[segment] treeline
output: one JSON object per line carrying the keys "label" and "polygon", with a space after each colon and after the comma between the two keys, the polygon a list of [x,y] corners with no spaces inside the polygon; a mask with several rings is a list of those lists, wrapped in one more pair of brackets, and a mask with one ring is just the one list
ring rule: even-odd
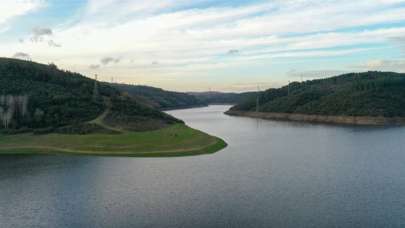
{"label": "treeline", "polygon": [[151,107],[163,110],[172,109],[177,109],[208,105],[207,103],[202,101],[196,97],[192,95],[185,93],[168,91],[158,88],[147,86],[136,85],[120,84],[110,84],[115,88],[116,88],[122,92],[127,94],[133,97],[143,104],[151,106]]}
{"label": "treeline", "polygon": [[247,101],[234,106],[231,110],[253,111],[258,110],[262,112],[295,113],[325,115],[366,116],[402,117],[405,116],[405,74],[389,72],[367,72],[363,73],[352,73],[325,79],[321,79],[302,82],[294,82],[284,87],[277,89],[270,89]]}
{"label": "treeline", "polygon": [[183,122],[165,113],[144,105],[138,102],[133,102],[134,100],[132,97],[123,95],[125,96],[113,97],[111,100],[111,109],[105,119],[106,123],[111,126],[128,130],[135,131],[155,130],[172,124],[179,123]]}
{"label": "treeline", "polygon": [[186,108],[204,106],[212,104],[234,104],[242,102],[253,96],[255,96],[256,92],[236,93],[214,92],[187,92],[189,93],[167,91],[162,89],[148,86],[135,85],[121,84],[109,84],[118,89],[122,92],[127,94],[133,97],[142,103],[161,110]]}
{"label": "treeline", "polygon": [[204,103],[211,104],[235,104],[243,102],[256,95],[256,92],[235,93],[215,92],[190,92],[189,94],[193,95],[194,96],[199,100]]}
{"label": "treeline", "polygon": [[[46,65],[25,61],[0,58],[0,96],[6,97],[7,102],[1,102],[0,107],[2,112],[3,128],[44,128],[52,126],[61,126],[87,120],[94,118],[102,112],[105,107],[101,101],[93,100],[92,96],[94,84],[94,81],[75,73],[60,70],[54,65]],[[26,110],[24,115],[17,115],[15,107],[15,99],[22,96],[27,100],[24,106]],[[99,87],[100,95],[109,96],[117,94],[117,92],[107,87]],[[4,122],[8,122],[7,126]]]}
{"label": "treeline", "polygon": [[[128,108],[120,110],[115,108],[115,112],[121,112],[120,116],[131,115],[135,115],[138,117],[161,120],[170,124],[177,120],[158,111],[142,105],[132,98],[127,98],[118,90],[110,86],[85,77],[79,74],[67,71],[60,70],[53,64],[47,65],[26,61],[4,58],[0,58],[0,130],[5,131],[24,131],[32,129],[42,129],[46,128],[53,129],[68,125],[78,125],[84,122],[94,119],[101,114],[108,108],[105,99],[112,101],[126,100]],[[112,107],[118,107],[113,102]]]}

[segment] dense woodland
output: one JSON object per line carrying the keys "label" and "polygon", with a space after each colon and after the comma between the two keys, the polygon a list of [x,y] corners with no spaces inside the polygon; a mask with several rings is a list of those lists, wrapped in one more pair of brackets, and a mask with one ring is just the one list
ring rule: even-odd
{"label": "dense woodland", "polygon": [[[2,132],[28,131],[34,129],[55,129],[69,125],[77,125],[96,118],[112,105],[114,116],[126,119],[141,120],[147,119],[169,124],[179,121],[172,117],[144,105],[131,98],[124,95],[118,90],[110,86],[100,83],[76,73],[60,70],[54,64],[46,65],[32,62],[13,59],[0,58],[0,128]],[[121,100],[125,100],[125,105],[122,104]],[[148,128],[142,127],[141,130]]]}
{"label": "dense woodland", "polygon": [[190,92],[189,94],[196,96],[201,102],[209,104],[235,104],[247,101],[249,98],[256,97],[256,92],[235,93],[214,92]]}
{"label": "dense woodland", "polygon": [[162,89],[146,86],[122,84],[110,84],[114,87],[118,89],[122,92],[127,94],[133,97],[137,100],[142,103],[161,110],[176,109],[186,108],[193,107],[204,106],[212,104],[236,104],[244,101],[251,97],[256,95],[256,92],[238,93],[210,92],[190,92],[186,93],[178,92],[167,91]]}
{"label": "dense woodland", "polygon": [[127,130],[136,131],[141,131],[161,128],[171,124],[178,123],[182,122],[162,112],[145,105],[138,102],[134,102],[134,100],[132,97],[124,95],[125,96],[116,96],[111,99],[111,109],[106,117],[105,121],[111,126]]}
{"label": "dense woodland", "polygon": [[204,106],[208,104],[208,103],[202,101],[195,96],[185,93],[168,91],[158,88],[151,87],[147,86],[136,85],[120,84],[109,84],[122,92],[127,94],[138,100],[140,102],[151,107],[163,110],[173,109],[186,108],[200,106]]}
{"label": "dense woodland", "polygon": [[281,113],[297,113],[308,114],[331,115],[354,116],[373,116],[396,117],[405,117],[405,74],[394,73],[390,72],[366,72],[364,73],[352,73],[325,79],[321,79],[302,82],[303,83],[295,82],[278,89],[270,89],[252,98],[233,107],[232,110],[249,111],[274,112]]}

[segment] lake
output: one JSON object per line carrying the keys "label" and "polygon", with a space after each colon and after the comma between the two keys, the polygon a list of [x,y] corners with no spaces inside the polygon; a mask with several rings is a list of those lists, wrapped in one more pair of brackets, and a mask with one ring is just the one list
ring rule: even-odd
{"label": "lake", "polygon": [[227,116],[222,113],[230,106],[209,106],[209,107],[172,111],[168,113],[184,120],[190,126],[223,138],[230,146],[216,154],[191,157],[165,158],[118,158],[57,156],[0,157],[0,227],[205,227],[405,227],[405,128],[398,127],[390,128],[334,126],[262,120]]}

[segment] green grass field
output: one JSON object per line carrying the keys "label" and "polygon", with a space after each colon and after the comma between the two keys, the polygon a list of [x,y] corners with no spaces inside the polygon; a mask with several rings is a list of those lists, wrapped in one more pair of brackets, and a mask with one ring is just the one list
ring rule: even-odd
{"label": "green grass field", "polygon": [[33,154],[65,154],[88,155],[111,156],[157,157],[184,156],[207,154],[216,152],[226,147],[226,143],[222,140],[199,131],[182,124],[178,124],[159,130],[144,132],[123,132],[119,134],[99,134],[77,135],[53,134],[39,135],[29,134],[7,135],[0,135],[0,155]]}

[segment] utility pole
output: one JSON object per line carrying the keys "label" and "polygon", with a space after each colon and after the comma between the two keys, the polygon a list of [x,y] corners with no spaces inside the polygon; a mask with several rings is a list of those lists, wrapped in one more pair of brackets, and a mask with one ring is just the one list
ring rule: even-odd
{"label": "utility pole", "polygon": [[97,82],[98,78],[98,76],[99,75],[95,74],[95,80],[93,92],[93,99],[96,103],[97,102],[99,97],[98,84],[98,80]]}
{"label": "utility pole", "polygon": [[257,91],[259,92],[257,92],[256,107],[256,112],[259,112],[260,110],[260,88],[261,87],[257,86]]}
{"label": "utility pole", "polygon": [[290,94],[290,81],[288,81],[288,97]]}

